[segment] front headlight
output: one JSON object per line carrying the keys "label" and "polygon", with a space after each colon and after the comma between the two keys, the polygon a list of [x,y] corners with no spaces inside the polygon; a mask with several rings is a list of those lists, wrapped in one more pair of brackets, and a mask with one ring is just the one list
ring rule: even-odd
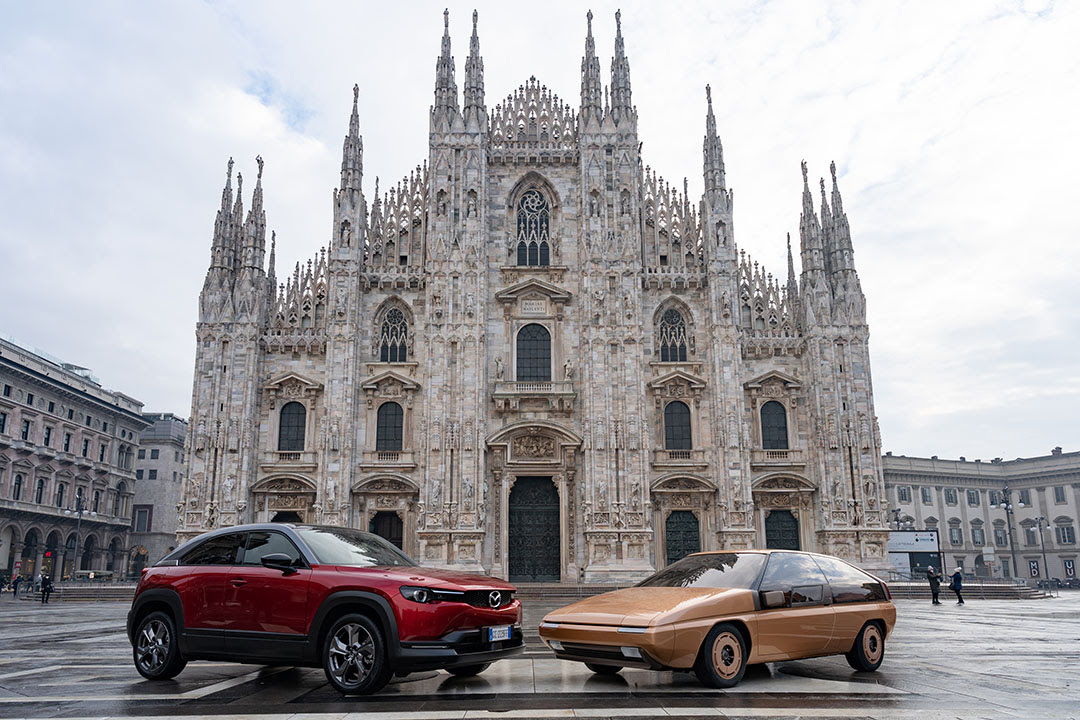
{"label": "front headlight", "polygon": [[427,603],[434,600],[434,594],[430,589],[422,587],[410,586],[402,586],[400,589],[402,596],[409,600],[420,603]]}

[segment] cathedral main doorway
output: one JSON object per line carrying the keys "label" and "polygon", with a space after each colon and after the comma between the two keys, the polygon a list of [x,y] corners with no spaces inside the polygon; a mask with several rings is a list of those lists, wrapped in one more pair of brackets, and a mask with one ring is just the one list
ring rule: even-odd
{"label": "cathedral main doorway", "polygon": [[665,534],[666,564],[670,564],[690,554],[700,552],[700,531],[698,519],[692,511],[678,510],[670,513],[665,524]]}
{"label": "cathedral main doorway", "polygon": [[790,510],[771,510],[765,520],[766,548],[773,549],[800,550],[798,521]]}
{"label": "cathedral main doorway", "polygon": [[396,512],[378,511],[371,519],[369,525],[369,531],[385,539],[399,549],[403,549],[403,542],[404,528],[402,520]]}
{"label": "cathedral main doorway", "polygon": [[517,477],[509,493],[508,512],[508,578],[510,582],[560,582],[560,510],[558,493],[551,477],[527,477]]}

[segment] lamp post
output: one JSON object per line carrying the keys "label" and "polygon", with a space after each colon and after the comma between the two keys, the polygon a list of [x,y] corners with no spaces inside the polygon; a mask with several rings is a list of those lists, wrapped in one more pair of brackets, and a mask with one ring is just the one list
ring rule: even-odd
{"label": "lamp post", "polygon": [[[1014,579],[1019,577],[1019,570],[1017,564],[1014,538],[1012,527],[1012,518],[1014,511],[1014,507],[1011,501],[1011,489],[1006,485],[1002,487],[1001,496],[1001,502],[998,506],[1006,512],[1007,526],[1012,562],[1012,571]],[[1023,502],[1018,502],[1017,507],[1022,508],[1025,506]]]}
{"label": "lamp post", "polygon": [[1039,516],[1034,519],[1038,526],[1040,544],[1043,563],[1042,579],[1046,581],[1048,590],[1051,588],[1050,581],[1051,580],[1048,565],[1043,535],[1043,527],[1049,527],[1048,519],[1042,516]]}
{"label": "lamp post", "polygon": [[75,506],[74,510],[69,508],[64,511],[65,515],[71,516],[73,513],[76,517],[77,521],[75,551],[75,557],[73,560],[73,580],[79,567],[79,560],[81,533],[81,520],[83,516],[88,514],[92,517],[97,517],[97,512],[86,508],[83,502],[83,496],[81,492],[77,492],[75,498]]}

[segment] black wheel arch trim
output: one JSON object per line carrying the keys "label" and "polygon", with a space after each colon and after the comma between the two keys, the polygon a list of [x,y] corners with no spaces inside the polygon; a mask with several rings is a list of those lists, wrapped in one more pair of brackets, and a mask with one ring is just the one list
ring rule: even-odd
{"label": "black wheel arch trim", "polygon": [[308,650],[311,654],[311,661],[320,662],[319,653],[324,632],[328,629],[327,618],[331,613],[343,607],[359,606],[374,612],[387,642],[388,653],[392,662],[401,654],[401,648],[396,617],[389,601],[375,592],[356,590],[343,590],[332,593],[323,600],[313,618],[308,636]]}
{"label": "black wheel arch trim", "polygon": [[179,639],[183,643],[184,617],[182,603],[178,594],[175,590],[162,588],[155,588],[142,591],[134,601],[128,614],[127,631],[129,640],[133,645],[136,626],[136,620],[143,615],[143,610],[149,603],[163,603],[170,609]]}

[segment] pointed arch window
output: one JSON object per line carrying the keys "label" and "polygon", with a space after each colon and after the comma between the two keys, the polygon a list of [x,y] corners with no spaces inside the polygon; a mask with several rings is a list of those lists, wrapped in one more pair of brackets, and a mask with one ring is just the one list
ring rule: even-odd
{"label": "pointed arch window", "polygon": [[549,228],[550,218],[550,210],[546,200],[539,190],[532,188],[524,193],[518,203],[517,210],[517,265],[522,266],[548,266],[550,262]]}
{"label": "pointed arch window", "polygon": [[386,402],[379,407],[377,419],[376,451],[401,451],[403,447],[403,409],[397,402]]}
{"label": "pointed arch window", "polygon": [[517,350],[516,378],[518,382],[551,382],[551,337],[549,332],[544,326],[534,323],[525,326],[518,334],[516,346]]}
{"label": "pointed arch window", "polygon": [[769,401],[763,405],[760,412],[761,416],[762,445],[763,449],[781,449],[785,450],[789,448],[788,441],[786,410],[782,404],[776,401]]}
{"label": "pointed arch window", "polygon": [[405,314],[398,308],[390,308],[385,315],[380,330],[380,362],[398,362],[407,362],[408,326]]}
{"label": "pointed arch window", "polygon": [[661,318],[659,339],[661,362],[685,362],[687,358],[687,333],[685,321],[681,313],[675,309],[668,309],[663,314]]}
{"label": "pointed arch window", "polygon": [[299,452],[304,451],[306,418],[306,409],[303,404],[294,401],[286,404],[282,407],[279,420],[279,435],[278,450],[288,452]]}
{"label": "pointed arch window", "polygon": [[688,406],[680,401],[674,401],[667,404],[664,411],[665,450],[689,450],[693,448],[690,411]]}

